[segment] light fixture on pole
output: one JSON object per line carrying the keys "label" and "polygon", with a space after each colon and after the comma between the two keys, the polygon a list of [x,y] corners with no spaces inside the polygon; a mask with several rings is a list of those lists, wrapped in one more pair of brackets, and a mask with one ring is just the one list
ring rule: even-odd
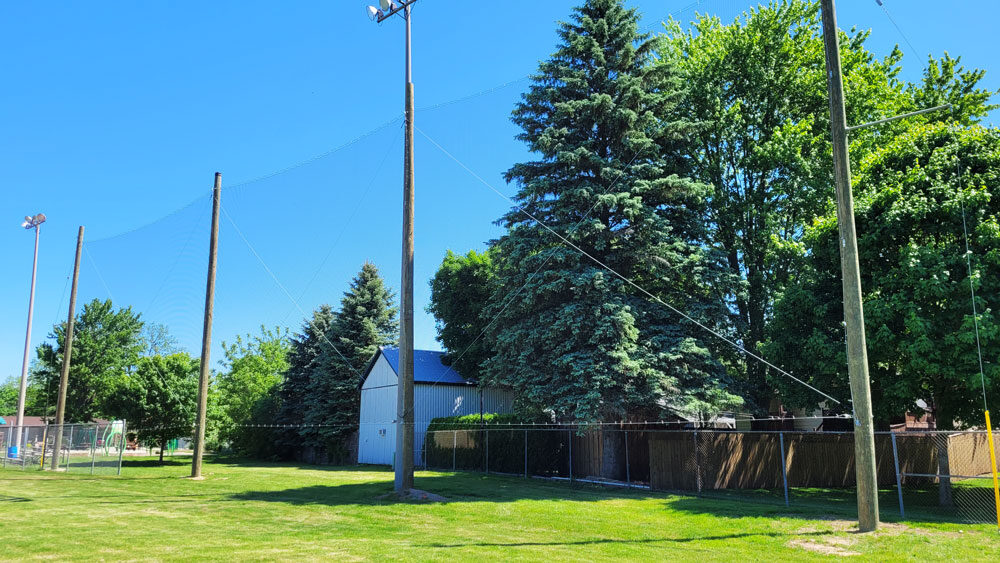
{"label": "light fixture on pole", "polygon": [[38,249],[40,225],[46,221],[46,216],[40,213],[33,216],[26,216],[21,226],[27,230],[34,229],[35,233],[34,250],[26,334],[19,390],[18,401],[15,438],[12,445],[8,445],[7,457],[19,457],[19,449],[23,428],[23,423],[30,349],[30,342],[36,281]]}
{"label": "light fixture on pole", "polygon": [[405,20],[405,134],[403,197],[402,258],[400,304],[400,337],[399,346],[400,356],[397,391],[396,442],[394,491],[403,493],[413,488],[414,409],[413,404],[413,269],[414,195],[413,140],[414,123],[413,86],[411,78],[411,7],[417,0],[380,0],[379,7],[367,6],[367,12],[371,20],[380,23],[397,14]]}

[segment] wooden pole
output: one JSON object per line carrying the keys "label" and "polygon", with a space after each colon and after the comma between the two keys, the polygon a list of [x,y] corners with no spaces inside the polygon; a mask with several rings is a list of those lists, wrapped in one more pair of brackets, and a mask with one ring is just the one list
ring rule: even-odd
{"label": "wooden pole", "polygon": [[822,0],[822,16],[831,117],[831,126],[841,257],[849,376],[853,402],[856,474],[859,528],[861,532],[874,531],[879,525],[874,436],[860,275],[851,186],[846,117],[837,27],[834,0]]}
{"label": "wooden pole", "polygon": [[394,490],[399,493],[413,489],[414,404],[413,399],[413,278],[414,248],[414,184],[413,153],[414,117],[413,86],[411,79],[410,34],[410,6],[405,7],[406,22],[406,45],[405,50],[406,64],[404,179],[401,285],[401,315],[399,348],[400,358],[397,391],[397,421]]}
{"label": "wooden pole", "polygon": [[57,469],[59,456],[62,444],[65,404],[66,399],[74,333],[75,317],[75,308],[84,231],[84,226],[80,226],[78,230],[78,238],[77,242],[73,275],[71,286],[68,317],[64,339],[63,362],[61,370],[57,403],[56,420],[57,432],[55,437],[54,454],[52,458],[51,469]]}
{"label": "wooden pole", "polygon": [[202,461],[204,449],[208,389],[210,377],[210,355],[217,259],[217,254],[219,219],[221,200],[221,173],[216,172],[215,176],[208,270],[204,316],[202,349],[201,353],[197,411],[191,478],[201,478]]}

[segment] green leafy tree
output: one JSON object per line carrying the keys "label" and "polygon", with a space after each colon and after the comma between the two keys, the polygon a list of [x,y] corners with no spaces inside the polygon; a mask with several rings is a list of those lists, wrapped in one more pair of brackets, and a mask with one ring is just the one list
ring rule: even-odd
{"label": "green leafy tree", "polygon": [[[1000,366],[994,361],[1000,354],[1000,253],[1000,200],[991,191],[1000,181],[1000,132],[976,127],[961,129],[939,123],[915,127],[860,163],[855,206],[874,416],[882,427],[910,412],[919,412],[918,399],[934,407],[939,427],[949,429],[955,424],[966,426],[981,424],[983,403],[963,230],[962,206],[966,209],[980,337],[985,365],[986,393],[995,402],[1000,393]],[[844,345],[841,276],[836,215],[831,211],[808,229],[805,236],[810,266],[790,284],[777,303],[767,352],[823,390],[842,400],[841,409],[849,412],[849,392]],[[816,397],[782,381],[775,381],[786,403],[799,406],[815,406]]]}
{"label": "green leafy tree", "polygon": [[[738,318],[737,335],[745,347],[754,350],[764,341],[774,299],[801,265],[805,250],[801,239],[804,228],[827,211],[833,194],[829,115],[823,42],[818,2],[802,0],[774,1],[749,11],[728,26],[713,16],[701,15],[688,30],[675,20],[668,21],[659,63],[678,69],[688,89],[677,110],[684,118],[697,124],[687,148],[694,178],[713,186],[704,218],[711,230],[711,245],[725,255],[729,272],[742,282],[727,297]],[[916,120],[973,119],[985,115],[988,93],[975,86],[983,74],[963,71],[947,54],[940,64],[932,59],[923,83],[906,85],[898,79],[903,52],[898,49],[878,60],[865,46],[870,32],[853,30],[839,35],[849,124],[859,124],[946,102],[955,103],[955,113],[927,115]],[[766,411],[773,392],[767,384],[764,364],[733,357],[731,363],[743,381],[741,392],[757,412]],[[856,161],[904,130],[913,120],[852,132],[851,152]]]}
{"label": "green leafy tree", "polygon": [[133,374],[120,376],[115,392],[108,402],[108,410],[113,418],[127,420],[130,430],[134,428],[140,441],[158,445],[160,449],[159,459],[162,463],[167,442],[172,439],[191,435],[195,420],[199,373],[199,360],[183,352],[166,356],[141,357]]}
{"label": "green leafy tree", "polygon": [[492,347],[488,338],[484,338],[486,326],[490,320],[484,314],[483,310],[493,293],[496,268],[493,258],[495,249],[480,253],[471,249],[466,255],[458,255],[449,250],[434,277],[430,282],[431,294],[427,310],[435,316],[439,341],[448,353],[445,357],[445,362],[450,363],[457,372],[468,379],[476,380],[480,379],[480,367],[492,354]]}
{"label": "green leafy tree", "polygon": [[277,396],[280,384],[289,365],[288,357],[291,347],[287,330],[278,328],[270,329],[262,326],[260,334],[237,338],[233,344],[222,343],[224,356],[222,369],[215,376],[216,395],[214,399],[216,420],[212,421],[218,429],[218,440],[222,443],[228,443],[236,452],[260,457],[274,454],[276,437],[272,433],[252,426],[260,424],[272,424],[277,413]]}
{"label": "green leafy tree", "polygon": [[[660,42],[637,32],[638,13],[616,0],[591,0],[574,10],[570,22],[559,24],[559,48],[541,67],[512,115],[536,160],[513,165],[505,177],[517,185],[516,208],[500,220],[509,232],[495,243],[499,253],[496,291],[485,314],[497,319],[491,330],[496,353],[485,362],[484,381],[514,388],[522,410],[549,410],[562,420],[597,421],[670,416],[675,410],[694,411],[739,403],[739,398],[726,391],[726,372],[703,340],[703,332],[552,235],[550,228],[585,252],[695,318],[724,330],[729,317],[722,300],[721,258],[703,245],[706,234],[701,219],[707,187],[684,177],[687,169],[680,148],[690,124],[672,120],[682,87],[670,66],[650,64]],[[606,445],[605,454],[614,455],[620,448]],[[617,465],[608,459],[605,468]]]}
{"label": "green leafy tree", "polygon": [[304,445],[321,449],[333,458],[344,454],[344,439],[355,431],[359,419],[361,374],[380,346],[396,344],[398,335],[397,309],[393,303],[394,296],[386,286],[374,264],[366,262],[345,293],[328,337],[320,340],[320,353],[316,368],[312,370],[305,398],[305,423],[316,426],[303,430]]}
{"label": "green leafy tree", "polygon": [[18,402],[19,388],[19,379],[11,377],[0,386],[0,415],[6,417],[12,415],[16,416]]}
{"label": "green leafy tree", "polygon": [[[319,369],[329,345],[324,341],[331,336],[331,330],[337,316],[329,305],[321,305],[304,324],[302,330],[291,339],[291,346],[288,358],[289,365],[280,388],[280,404],[277,415],[277,423],[284,425],[302,425],[305,419],[306,405],[311,377],[314,371]],[[283,458],[293,456],[302,445],[302,431],[298,428],[288,428],[280,431]]]}
{"label": "green leafy tree", "polygon": [[[107,405],[119,377],[132,373],[144,348],[142,333],[144,324],[138,313],[134,313],[130,307],[115,309],[110,300],[102,301],[96,299],[86,304],[75,320],[73,346],[65,407],[65,421],[85,422],[108,414]],[[32,375],[39,393],[36,401],[52,406],[56,404],[65,338],[65,323],[59,323],[48,336],[56,343],[46,342],[38,346],[36,363]]]}

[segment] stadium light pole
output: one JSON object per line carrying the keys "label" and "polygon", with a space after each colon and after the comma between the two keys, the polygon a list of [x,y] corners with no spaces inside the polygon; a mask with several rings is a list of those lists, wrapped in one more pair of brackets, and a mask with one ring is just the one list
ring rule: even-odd
{"label": "stadium light pole", "polygon": [[397,14],[405,20],[405,113],[403,195],[402,253],[401,282],[400,360],[397,389],[396,446],[394,469],[394,490],[398,493],[404,493],[413,488],[413,454],[414,432],[413,383],[413,312],[414,200],[413,135],[414,125],[413,86],[411,75],[411,7],[417,0],[380,0],[379,8],[368,6],[367,11],[370,19],[380,23]]}
{"label": "stadium light pole", "polygon": [[46,216],[41,213],[32,216],[27,216],[21,226],[28,230],[35,229],[33,261],[25,342],[19,390],[16,423],[17,427],[14,442],[13,449],[8,451],[8,457],[19,457],[18,449],[21,441],[22,434],[26,391],[30,349],[30,342],[33,314],[33,308],[36,284],[37,264],[39,239],[40,225],[46,221]]}

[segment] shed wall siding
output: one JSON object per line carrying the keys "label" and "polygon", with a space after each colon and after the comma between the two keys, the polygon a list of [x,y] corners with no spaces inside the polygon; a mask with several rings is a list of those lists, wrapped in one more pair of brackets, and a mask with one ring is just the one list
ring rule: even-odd
{"label": "shed wall siding", "polygon": [[[391,465],[394,459],[397,392],[397,376],[385,358],[380,355],[362,386],[361,394],[358,463]],[[415,426],[414,431],[414,460],[417,465],[423,464],[422,453],[423,445],[429,423],[433,418],[480,413],[480,392],[476,386],[437,385],[418,383],[414,387]],[[488,389],[482,393],[482,408],[485,413],[511,413],[513,394],[507,391]]]}
{"label": "shed wall siding", "polygon": [[395,427],[394,422],[396,413],[397,377],[385,358],[380,355],[362,386],[361,396],[358,459],[358,463],[392,465],[395,446]]}

